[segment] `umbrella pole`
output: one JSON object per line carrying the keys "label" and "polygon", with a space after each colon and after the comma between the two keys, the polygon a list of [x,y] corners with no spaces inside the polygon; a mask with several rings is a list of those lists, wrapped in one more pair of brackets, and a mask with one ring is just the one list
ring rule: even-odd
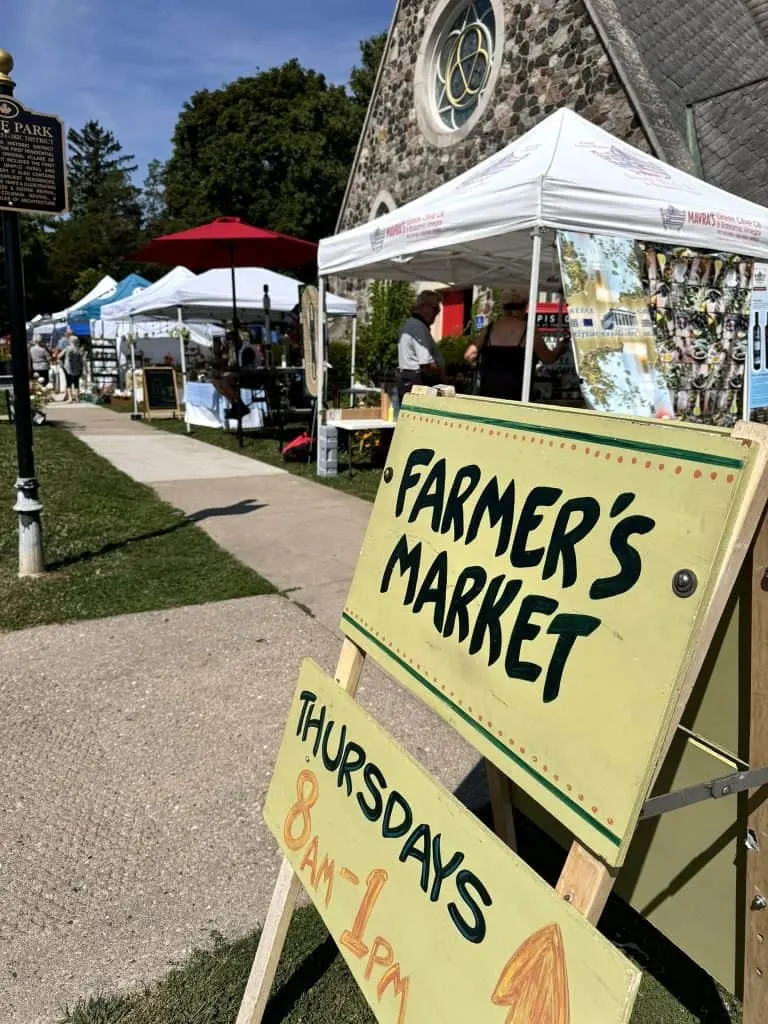
{"label": "umbrella pole", "polygon": [[531,271],[528,304],[528,315],[525,346],[525,353],[521,400],[528,403],[530,399],[534,351],[534,343],[536,324],[536,312],[538,301],[538,295],[542,241],[540,227],[535,227],[532,232],[533,241]]}
{"label": "umbrella pole", "polygon": [[187,400],[186,396],[187,382],[187,375],[185,345],[183,331],[184,330],[182,309],[179,305],[177,308],[177,318],[179,331],[180,349],[180,362],[182,374],[184,409],[184,413],[186,433],[188,434],[192,431],[187,416]]}

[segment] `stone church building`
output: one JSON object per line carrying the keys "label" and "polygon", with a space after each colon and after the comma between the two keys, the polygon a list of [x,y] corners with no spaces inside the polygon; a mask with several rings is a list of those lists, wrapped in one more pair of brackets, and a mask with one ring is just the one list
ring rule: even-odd
{"label": "stone church building", "polygon": [[[768,200],[768,0],[398,0],[337,226],[340,231],[370,220],[425,193],[491,155],[563,105],[633,145],[673,165],[765,206]],[[454,333],[471,305],[471,292],[446,293],[442,323],[435,326],[437,335]]]}

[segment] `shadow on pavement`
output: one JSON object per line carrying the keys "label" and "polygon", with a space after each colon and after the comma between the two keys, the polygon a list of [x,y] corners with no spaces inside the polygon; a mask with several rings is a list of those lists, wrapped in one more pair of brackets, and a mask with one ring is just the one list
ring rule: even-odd
{"label": "shadow on pavement", "polygon": [[245,499],[227,506],[215,508],[203,509],[197,512],[187,515],[186,519],[191,522],[200,522],[212,518],[224,518],[232,516],[243,515],[267,507],[266,503],[260,503],[255,499]]}

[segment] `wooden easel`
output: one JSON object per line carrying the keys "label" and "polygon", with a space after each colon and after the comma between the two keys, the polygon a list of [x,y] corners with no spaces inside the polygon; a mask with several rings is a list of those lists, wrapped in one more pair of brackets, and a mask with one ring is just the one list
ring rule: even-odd
{"label": "wooden easel", "polygon": [[[679,702],[678,713],[655,763],[658,776],[675,734],[680,715],[688,701],[729,598],[736,585],[744,563],[749,567],[751,632],[750,681],[750,766],[757,769],[768,765],[768,453],[762,445],[760,472],[753,473],[751,491],[746,495],[732,528],[735,539],[733,557],[722,566],[707,617],[702,622]],[[749,827],[754,833],[758,848],[748,853],[746,906],[744,996],[744,1024],[762,1024],[768,1017],[768,786],[752,794]],[[284,858],[235,1024],[259,1024],[263,1018],[301,884],[290,863]],[[597,925],[618,874],[580,842],[573,841],[555,890],[591,923]],[[510,847],[515,848],[512,783],[498,768],[486,761],[495,831]],[[367,654],[348,638],[344,638],[334,679],[351,697],[356,694]],[[750,424],[739,424],[732,434],[747,446],[759,435]]]}

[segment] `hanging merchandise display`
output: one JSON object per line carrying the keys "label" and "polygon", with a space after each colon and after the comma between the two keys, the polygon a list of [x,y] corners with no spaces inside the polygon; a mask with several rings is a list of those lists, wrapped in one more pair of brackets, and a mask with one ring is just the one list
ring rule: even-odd
{"label": "hanging merchandise display", "polygon": [[660,371],[672,397],[676,419],[729,427],[742,417],[744,405],[744,371],[749,343],[752,261],[736,255],[641,243],[644,283],[648,291]]}
{"label": "hanging merchandise display", "polygon": [[768,264],[756,263],[753,270],[752,285],[752,295],[749,332],[747,349],[749,418],[768,423]]}
{"label": "hanging merchandise display", "polygon": [[575,361],[585,400],[589,407],[601,411],[670,419],[674,415],[670,395],[658,370],[658,359],[646,292],[641,279],[637,248],[633,239],[584,233],[560,231],[556,234]]}

